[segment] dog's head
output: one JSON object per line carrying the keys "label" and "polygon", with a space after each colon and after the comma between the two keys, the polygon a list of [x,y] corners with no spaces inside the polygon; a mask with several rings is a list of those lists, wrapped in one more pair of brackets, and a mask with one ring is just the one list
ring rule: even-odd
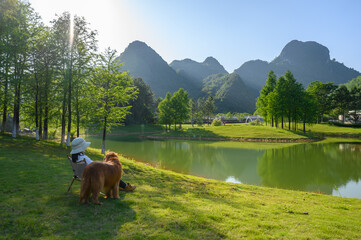
{"label": "dog's head", "polygon": [[120,164],[119,158],[117,153],[113,152],[109,152],[109,154],[108,152],[104,158],[104,162],[119,164]]}

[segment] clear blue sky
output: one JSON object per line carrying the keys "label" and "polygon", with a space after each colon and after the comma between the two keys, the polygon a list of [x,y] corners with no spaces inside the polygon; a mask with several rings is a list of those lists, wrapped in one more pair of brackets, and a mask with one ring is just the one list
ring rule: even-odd
{"label": "clear blue sky", "polygon": [[315,41],[327,47],[330,51],[330,57],[361,72],[361,0],[304,0],[300,1],[286,0],[152,0],[66,0],[59,1],[39,0],[29,0],[35,10],[40,13],[46,23],[65,10],[78,15],[84,16],[93,29],[97,29],[99,33],[99,45],[102,50],[108,47],[114,48],[120,53],[134,40],[144,41],[162,56],[169,63],[174,60],[189,58],[200,62],[209,56],[213,56],[230,72],[239,67],[246,61],[258,59],[271,61],[278,56],[284,46],[292,40],[296,39],[302,41]]}

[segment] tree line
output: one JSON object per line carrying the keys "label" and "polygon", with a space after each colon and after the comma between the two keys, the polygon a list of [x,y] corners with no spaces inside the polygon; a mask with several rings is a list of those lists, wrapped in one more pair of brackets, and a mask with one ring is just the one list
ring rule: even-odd
{"label": "tree line", "polygon": [[338,115],[343,115],[344,122],[346,113],[350,110],[354,110],[354,119],[357,119],[356,110],[361,110],[361,87],[355,86],[350,90],[344,85],[337,86],[332,83],[324,83],[317,81],[311,82],[305,90],[301,83],[297,82],[292,73],[288,71],[282,76],[278,78],[273,71],[270,71],[266,81],[261,91],[256,103],[257,108],[256,113],[264,117],[266,123],[272,126],[284,128],[287,122],[289,129],[297,130],[299,122],[303,124],[303,131],[306,132],[306,124],[324,122],[324,117],[336,119]]}
{"label": "tree line", "polygon": [[209,124],[211,118],[216,110],[216,107],[214,98],[211,94],[206,98],[200,98],[196,101],[192,99],[190,99],[188,93],[184,89],[180,88],[179,90],[172,95],[172,94],[168,92],[163,100],[161,100],[158,106],[158,122],[166,125],[166,130],[170,130],[173,123],[176,131],[177,127],[177,123],[181,129],[181,124],[188,120],[190,120],[193,127],[194,123],[199,125],[203,124],[204,117],[206,118]]}
{"label": "tree line", "polygon": [[[26,126],[35,127],[37,139],[49,139],[50,126],[56,129],[61,128],[61,143],[70,144],[72,129],[76,128],[76,136],[79,136],[81,126],[89,126],[100,128],[105,132],[112,126],[119,124],[127,115],[138,94],[138,89],[134,86],[134,81],[128,73],[119,71],[119,65],[116,59],[116,50],[107,49],[99,55],[97,44],[97,31],[90,29],[89,25],[84,18],[67,12],[58,15],[51,21],[50,26],[46,26],[36,12],[31,8],[30,4],[19,0],[0,0],[0,102],[1,132],[5,132],[8,125],[12,125],[12,135],[15,137],[19,135],[21,121]],[[11,119],[12,124],[8,124]]]}

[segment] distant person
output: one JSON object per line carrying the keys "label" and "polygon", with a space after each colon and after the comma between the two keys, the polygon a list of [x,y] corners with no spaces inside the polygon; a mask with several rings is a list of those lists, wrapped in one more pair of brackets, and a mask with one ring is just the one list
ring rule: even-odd
{"label": "distant person", "polygon": [[[87,156],[84,153],[91,143],[90,142],[86,142],[83,138],[79,137],[73,140],[71,144],[72,148],[72,151],[70,152],[73,163],[85,160],[86,164],[88,165],[92,163],[93,161]],[[133,191],[136,187],[136,185],[131,185],[130,183],[126,183],[122,180],[120,180],[119,186],[119,190],[124,191]]]}

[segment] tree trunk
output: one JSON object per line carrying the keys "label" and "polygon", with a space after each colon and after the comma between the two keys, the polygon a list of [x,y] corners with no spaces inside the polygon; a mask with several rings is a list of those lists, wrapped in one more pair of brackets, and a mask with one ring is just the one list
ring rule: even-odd
{"label": "tree trunk", "polygon": [[77,92],[76,99],[76,123],[77,133],[77,137],[79,137],[80,133],[80,120],[79,105],[79,99],[78,94]]}
{"label": "tree trunk", "polygon": [[20,105],[20,87],[21,85],[20,80],[19,78],[15,85],[15,89],[14,110],[13,127],[12,137],[17,137],[19,133],[19,123]]}
{"label": "tree trunk", "polygon": [[288,120],[289,126],[288,127],[290,131],[291,129],[291,121],[292,123],[291,119],[291,115],[289,112],[288,116]]}
{"label": "tree trunk", "polygon": [[8,64],[7,62],[5,69],[6,67],[5,73],[4,90],[3,112],[2,125],[2,127],[1,132],[4,133],[6,129],[7,114],[8,96],[8,87],[9,83],[8,74]]}
{"label": "tree trunk", "polygon": [[303,132],[305,133],[306,132],[305,123],[305,119],[303,122]]}
{"label": "tree trunk", "polygon": [[68,92],[69,96],[68,97],[68,119],[67,138],[66,145],[69,146],[70,146],[70,140],[71,124],[71,113],[72,115],[71,108],[71,99],[72,95],[71,93],[72,89],[71,78],[71,66],[70,64],[69,75],[69,85]]}
{"label": "tree trunk", "polygon": [[65,140],[65,132],[66,118],[65,120],[66,116],[66,96],[67,96],[65,88],[64,89],[63,102],[62,111],[62,115],[61,126],[62,130],[61,135],[61,144],[63,144]]}
{"label": "tree trunk", "polygon": [[103,131],[102,146],[101,154],[105,154],[105,148],[106,134],[107,118],[108,117],[104,117],[104,122]]}
{"label": "tree trunk", "polygon": [[49,113],[49,101],[48,97],[49,83],[49,73],[47,68],[46,75],[46,82],[45,87],[44,104],[44,128],[43,139],[47,140],[48,138],[48,131]]}
{"label": "tree trunk", "polygon": [[35,116],[36,132],[36,140],[40,140],[39,135],[39,121],[38,112],[39,96],[39,84],[38,79],[35,73],[36,86],[36,90],[35,103]]}

